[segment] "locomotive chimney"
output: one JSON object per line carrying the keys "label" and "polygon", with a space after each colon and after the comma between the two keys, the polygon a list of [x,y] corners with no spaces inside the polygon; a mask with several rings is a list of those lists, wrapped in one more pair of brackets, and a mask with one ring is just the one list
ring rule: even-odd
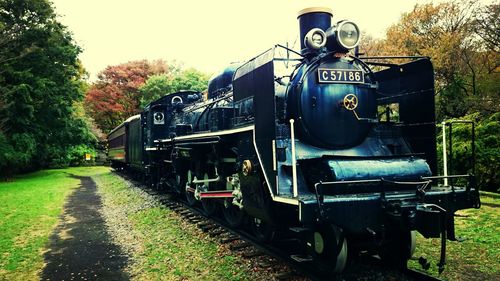
{"label": "locomotive chimney", "polygon": [[322,7],[311,7],[299,11],[298,16],[300,31],[301,53],[304,55],[310,52],[310,51],[305,44],[304,39],[307,33],[314,28],[318,28],[324,31],[331,27],[332,11],[330,8]]}

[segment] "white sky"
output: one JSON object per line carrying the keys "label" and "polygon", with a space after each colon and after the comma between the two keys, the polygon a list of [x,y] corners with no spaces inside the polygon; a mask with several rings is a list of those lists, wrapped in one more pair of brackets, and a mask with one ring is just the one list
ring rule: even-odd
{"label": "white sky", "polygon": [[185,67],[194,67],[209,74],[222,69],[230,62],[240,61],[254,57],[277,43],[293,42],[298,34],[297,12],[304,8],[315,6],[326,6],[333,10],[333,23],[343,19],[349,19],[357,23],[361,29],[376,37],[383,37],[387,28],[399,20],[401,13],[411,11],[415,4],[429,2],[425,0],[374,0],[340,1],[336,0],[324,1],[272,0],[214,0],[208,1],[178,0],[52,0],[62,23],[72,32],[76,41],[84,50],[80,57],[92,79],[108,65],[114,65],[133,60],[146,59],[152,60],[161,58],[168,61],[175,60],[183,62]]}

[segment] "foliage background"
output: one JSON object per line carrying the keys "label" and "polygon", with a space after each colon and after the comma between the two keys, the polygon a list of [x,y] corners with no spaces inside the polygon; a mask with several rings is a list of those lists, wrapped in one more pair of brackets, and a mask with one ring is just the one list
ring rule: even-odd
{"label": "foliage background", "polygon": [[[81,51],[66,28],[59,23],[50,2],[46,0],[2,0],[0,4],[0,177],[8,177],[15,173],[47,167],[59,167],[82,164],[83,153],[95,154],[99,141],[104,141],[107,133],[131,115],[137,114],[147,103],[164,95],[181,90],[205,91],[209,75],[193,69],[184,69],[179,63],[160,60],[154,61],[139,60],[106,67],[98,76],[97,82],[89,83],[84,68],[77,58]],[[478,182],[482,189],[498,192],[500,184],[497,172],[500,166],[499,137],[499,127],[500,85],[499,81],[500,49],[500,4],[496,3],[484,5],[480,0],[453,0],[446,2],[417,4],[411,12],[403,14],[398,22],[388,28],[385,38],[375,39],[368,35],[364,36],[360,48],[362,53],[369,56],[384,55],[430,56],[435,68],[437,121],[465,119],[476,121],[476,148]],[[471,172],[471,165],[465,159],[471,155],[470,135],[465,127],[460,125],[454,131],[454,162],[450,172]],[[439,137],[436,145],[441,146]]]}
{"label": "foliage background", "polygon": [[[361,52],[369,56],[423,56],[430,57],[435,71],[436,106],[437,124],[451,120],[473,120],[476,124],[476,173],[479,186],[484,190],[499,192],[500,182],[497,172],[500,166],[500,152],[499,148],[500,138],[499,124],[500,94],[500,31],[500,4],[482,5],[480,1],[457,0],[447,2],[416,5],[411,12],[403,14],[399,22],[388,28],[385,39],[376,39],[366,36],[361,47]],[[453,125],[453,162],[449,166],[449,174],[471,173],[472,167],[468,160],[472,156],[470,127],[466,125]],[[439,126],[437,142],[439,152],[437,157],[442,157],[441,139],[442,134]]]}
{"label": "foliage background", "polygon": [[184,70],[180,64],[173,62],[171,63],[161,60],[150,62],[146,60],[140,61],[133,61],[118,65],[108,67],[98,74],[98,80],[92,84],[86,94],[84,105],[87,111],[100,129],[104,132],[108,132],[120,124],[129,117],[139,113],[146,104],[167,94],[173,93],[182,90],[191,90],[202,91],[206,89],[208,80],[208,75],[195,69],[188,69]]}
{"label": "foliage background", "polygon": [[92,152],[97,140],[87,127],[85,119],[78,115],[74,105],[83,99],[85,87],[83,79],[85,73],[78,59],[80,49],[74,42],[70,33],[57,20],[53,9],[48,1],[40,0],[7,0],[0,2],[0,176],[6,177],[16,172],[31,170],[49,166],[56,167],[67,166],[79,160],[84,155],[76,155],[76,149]]}

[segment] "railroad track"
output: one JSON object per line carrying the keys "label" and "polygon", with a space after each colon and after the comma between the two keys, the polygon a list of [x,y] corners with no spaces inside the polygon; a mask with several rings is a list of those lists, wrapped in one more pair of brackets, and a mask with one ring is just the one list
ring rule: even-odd
{"label": "railroad track", "polygon": [[216,216],[206,216],[202,208],[190,206],[183,200],[147,187],[122,173],[117,173],[121,176],[134,183],[139,188],[155,198],[163,205],[176,213],[187,221],[197,226],[200,230],[217,239],[219,243],[227,245],[233,253],[249,260],[251,264],[258,269],[272,272],[272,279],[289,281],[294,280],[311,280],[315,281],[338,280],[393,280],[412,281],[416,280],[437,281],[441,279],[413,269],[406,269],[402,270],[385,267],[377,258],[370,256],[361,256],[354,260],[341,275],[333,276],[320,276],[310,260],[300,262],[291,257],[298,252],[298,240],[283,235],[271,244],[262,243],[253,236],[248,229],[233,229],[228,226],[224,219]]}

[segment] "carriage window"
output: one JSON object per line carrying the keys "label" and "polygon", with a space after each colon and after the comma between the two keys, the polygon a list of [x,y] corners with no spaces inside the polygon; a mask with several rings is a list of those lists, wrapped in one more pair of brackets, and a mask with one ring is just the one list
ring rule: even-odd
{"label": "carriage window", "polygon": [[399,103],[394,103],[390,104],[378,105],[378,117],[381,122],[400,122],[399,105]]}

